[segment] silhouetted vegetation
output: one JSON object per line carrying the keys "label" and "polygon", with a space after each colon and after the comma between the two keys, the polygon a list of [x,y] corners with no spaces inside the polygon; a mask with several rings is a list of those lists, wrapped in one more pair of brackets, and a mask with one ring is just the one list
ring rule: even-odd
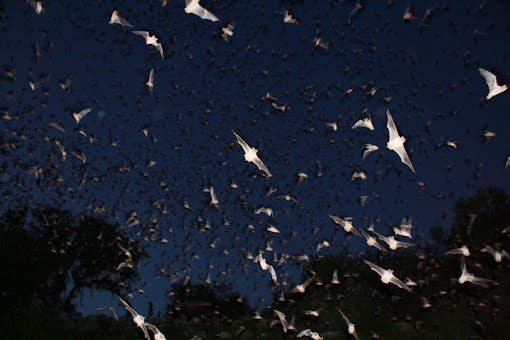
{"label": "silhouetted vegetation", "polygon": [[[8,211],[0,219],[0,255],[3,260],[3,277],[0,281],[0,303],[3,315],[9,319],[17,318],[28,310],[49,309],[68,311],[74,311],[73,299],[85,288],[103,289],[118,294],[125,294],[130,282],[138,278],[136,266],[140,259],[146,255],[138,242],[129,238],[123,228],[87,215],[74,216],[69,212],[50,207],[41,207],[30,209],[25,207],[14,211]],[[130,249],[130,259],[118,246]],[[121,262],[129,265],[119,269]]]}
{"label": "silhouetted vegetation", "polygon": [[[508,260],[496,263],[491,255],[479,251],[487,244],[499,249],[510,249],[509,236],[500,232],[510,224],[510,198],[502,189],[488,188],[478,192],[471,198],[458,200],[455,209],[455,223],[449,231],[435,231],[442,244],[419,246],[387,255],[371,252],[362,256],[384,268],[394,269],[396,276],[404,280],[411,279],[415,284],[412,294],[393,285],[383,284],[377,275],[360,259],[343,252],[333,256],[314,257],[305,269],[302,279],[316,277],[304,294],[290,292],[293,286],[283,287],[275,292],[273,305],[261,312],[262,320],[253,319],[254,311],[228,287],[211,285],[174,284],[171,299],[164,316],[158,319],[147,318],[171,339],[190,339],[196,336],[201,338],[272,339],[293,338],[299,331],[308,328],[321,334],[324,339],[349,339],[346,325],[336,308],[340,306],[353,322],[361,339],[373,338],[376,334],[385,339],[504,339],[510,318],[509,293],[510,274]],[[1,230],[2,254],[7,261],[7,276],[2,285],[2,304],[11,308],[4,310],[4,322],[14,306],[21,321],[39,325],[43,334],[59,333],[53,338],[73,334],[72,338],[103,339],[140,339],[144,336],[128,317],[123,317],[118,324],[111,317],[95,316],[75,321],[60,313],[58,307],[65,307],[68,296],[62,295],[70,277],[77,280],[77,287],[98,287],[120,293],[118,282],[135,278],[136,272],[116,273],[115,268],[122,259],[115,242],[128,242],[126,238],[120,241],[118,229],[89,217],[74,218],[69,214],[46,208],[33,212],[35,223],[28,223],[26,209],[5,214],[2,219]],[[467,259],[467,269],[475,275],[496,281],[488,288],[457,282],[461,271],[458,255],[444,255],[444,247],[450,249],[467,244],[472,254]],[[272,309],[282,311],[297,330],[284,333]],[[336,269],[340,283],[334,285],[331,280]],[[320,317],[307,315],[306,311],[317,311]],[[132,254],[138,258],[144,254],[140,249]],[[96,238],[102,232],[102,241]],[[119,315],[124,315],[119,306]]]}
{"label": "silhouetted vegetation", "polygon": [[221,315],[231,317],[247,316],[250,311],[248,304],[238,295],[232,292],[230,288],[224,285],[218,286],[214,286],[201,284],[193,285],[188,284],[182,285],[177,284],[172,286],[172,301],[167,307],[167,315],[174,317],[180,317],[186,319],[190,319],[197,316],[213,317],[215,315]]}

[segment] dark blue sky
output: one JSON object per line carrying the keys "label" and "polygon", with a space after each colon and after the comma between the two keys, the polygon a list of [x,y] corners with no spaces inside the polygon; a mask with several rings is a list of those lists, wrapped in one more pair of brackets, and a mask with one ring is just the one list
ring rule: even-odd
{"label": "dark blue sky", "polygon": [[[509,169],[503,168],[510,149],[508,126],[509,92],[484,102],[487,89],[477,67],[485,67],[509,79],[510,2],[502,1],[414,1],[411,8],[418,18],[407,22],[401,19],[408,2],[366,1],[364,9],[350,17],[355,1],[205,1],[201,3],[221,19],[215,23],[184,13],[184,1],[171,1],[163,8],[159,1],[120,2],[50,1],[40,16],[22,1],[5,1],[5,26],[0,38],[1,60],[0,106],[13,118],[0,120],[3,135],[21,144],[6,155],[1,181],[2,211],[16,206],[22,201],[49,203],[85,213],[89,206],[105,206],[108,220],[123,224],[134,210],[143,225],[151,226],[151,215],[160,222],[154,234],[141,225],[129,227],[132,237],[143,240],[153,257],[142,269],[142,281],[133,288],[144,287],[147,296],[134,295],[133,303],[141,313],[151,299],[158,310],[165,302],[171,281],[155,276],[162,267],[179,278],[188,274],[194,282],[201,282],[208,272],[214,282],[229,282],[256,307],[270,302],[270,275],[243,256],[248,249],[255,256],[271,238],[273,251],[263,251],[268,260],[274,254],[315,254],[316,245],[326,238],[332,246],[321,253],[335,252],[343,243],[356,252],[366,249],[362,239],[348,239],[327,215],[351,216],[361,229],[377,219],[376,229],[385,234],[405,216],[413,217],[415,235],[427,240],[432,226],[450,227],[453,204],[457,198],[471,195],[480,187],[494,185],[509,189]],[[391,111],[416,170],[415,176],[387,146],[386,109]],[[147,30],[159,37],[165,52],[165,60],[127,27],[107,24],[114,8],[138,30]],[[259,149],[259,154],[274,176],[266,180],[253,164],[247,164],[231,130]],[[300,279],[297,262],[291,259],[276,269],[281,281],[295,282]],[[91,300],[86,292],[87,302],[81,309],[87,314],[102,304],[113,304],[113,298],[101,296]],[[260,98],[268,91],[291,110],[282,113]],[[350,130],[355,121],[371,115],[376,130]],[[47,170],[39,180],[25,170],[31,166],[47,167],[48,163],[56,165],[53,171]],[[208,205],[209,195],[202,189],[213,185],[220,202],[219,209]],[[361,146],[368,142],[381,147],[361,163]],[[270,206],[276,213],[272,218],[253,214],[259,206]],[[234,34],[227,43],[221,36],[221,27],[233,23]],[[93,109],[78,125],[71,113],[87,108]],[[282,22],[285,7],[300,21],[295,25]],[[154,92],[149,92],[145,85],[150,69],[154,68]],[[367,174],[367,181],[351,181],[352,173],[363,169]],[[54,139],[66,147],[68,158],[61,161]],[[276,197],[288,193],[299,199],[298,205]],[[72,84],[66,92],[60,89],[59,82],[69,76]],[[327,50],[313,47],[318,36],[330,46]],[[483,129],[494,131],[497,137],[483,142]],[[280,229],[280,235],[266,232],[267,221]],[[199,220],[210,222],[210,230],[200,233]],[[458,141],[458,149],[440,146],[448,140]],[[85,165],[72,153],[81,150],[87,158]],[[419,24],[427,8],[434,8],[431,17]],[[337,122],[339,131],[332,131],[324,122]],[[306,180],[298,184],[297,172],[309,174]],[[53,121],[63,125],[65,133],[50,126]],[[358,200],[361,195],[369,195],[363,208]],[[78,130],[96,138],[92,144]],[[37,45],[41,56],[36,60],[33,48]],[[416,184],[419,180],[427,185],[424,191]],[[35,91],[30,90],[29,81],[36,81]],[[278,190],[266,197],[269,186]],[[183,209],[183,200],[189,202],[190,210]],[[79,186],[85,172],[88,182]],[[113,138],[119,141],[115,148],[110,142]],[[15,80],[7,75],[13,69]],[[124,165],[131,171],[118,171]],[[164,236],[169,244],[158,242]]]}

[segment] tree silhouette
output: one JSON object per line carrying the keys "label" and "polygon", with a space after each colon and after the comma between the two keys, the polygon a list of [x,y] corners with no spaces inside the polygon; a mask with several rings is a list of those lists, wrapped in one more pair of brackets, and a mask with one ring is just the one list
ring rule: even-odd
{"label": "tree silhouette", "polygon": [[[105,289],[120,295],[127,289],[129,282],[137,278],[136,265],[146,254],[139,243],[129,238],[122,227],[108,223],[95,217],[83,215],[73,216],[70,212],[46,206],[35,208],[21,208],[15,211],[8,211],[0,219],[0,254],[5,261],[5,279],[0,281],[2,306],[16,308],[35,298],[50,306],[63,307],[68,310],[73,308],[72,301],[83,288]],[[130,265],[118,270],[119,264],[128,261]],[[131,252],[129,259],[119,245]]]}
{"label": "tree silhouette", "polygon": [[229,286],[225,286],[197,284],[188,284],[184,285],[176,284],[172,286],[172,295],[173,301],[167,305],[167,314],[174,315],[184,315],[189,318],[194,316],[205,315],[211,315],[215,314],[224,316],[237,317],[248,315],[250,309],[247,303],[240,298],[238,294],[233,293]]}
{"label": "tree silhouette", "polygon": [[[478,192],[471,198],[459,199],[455,207],[455,220],[450,230],[435,230],[440,247],[429,244],[389,253],[367,252],[362,257],[383,267],[395,270],[395,274],[403,280],[410,279],[416,283],[411,292],[381,282],[380,278],[363,261],[342,249],[337,255],[312,258],[301,281],[314,276],[314,280],[303,294],[291,292],[293,285],[283,286],[276,290],[272,306],[261,313],[263,320],[252,319],[253,312],[227,285],[176,283],[172,288],[172,300],[167,307],[166,319],[156,319],[158,328],[173,338],[191,339],[196,335],[205,338],[217,337],[247,339],[257,338],[276,339],[292,338],[299,331],[309,328],[326,338],[343,339],[352,338],[336,307],[341,307],[355,325],[360,338],[370,338],[378,334],[381,338],[400,339],[457,339],[479,338],[502,339],[506,333],[510,312],[508,284],[510,280],[509,260],[496,263],[492,257],[479,251],[487,244],[509,250],[510,238],[500,232],[510,224],[510,202],[508,194],[501,189],[487,188]],[[18,298],[17,305],[35,298],[60,301],[62,307],[71,294],[63,294],[71,281],[76,287],[76,295],[82,287],[99,287],[115,291],[121,289],[119,283],[133,275],[132,268],[115,269],[127,258],[118,244],[130,250],[134,259],[144,255],[139,245],[127,237],[123,229],[86,216],[73,217],[70,213],[48,208],[35,209],[22,209],[4,214],[0,222],[0,251],[6,260],[8,276],[2,287],[2,302],[8,298]],[[459,282],[460,264],[458,256],[444,256],[444,247],[450,249],[461,244],[468,244],[472,253],[466,260],[470,273],[496,281],[489,289]],[[103,327],[112,339],[139,335],[130,318],[122,318],[120,323],[103,320]],[[284,333],[272,309],[282,311],[295,328]],[[43,319],[49,334],[53,334],[57,323],[45,314]],[[332,283],[332,274],[336,269],[340,283]],[[99,326],[88,319],[87,329]],[[307,315],[306,311],[317,311],[321,316]],[[28,314],[24,320],[41,319]],[[64,335],[75,336],[68,328]],[[476,214],[477,218],[473,222],[471,214]],[[12,291],[22,292],[17,297]]]}
{"label": "tree silhouette", "polygon": [[[367,252],[362,257],[386,268],[393,269],[402,280],[409,278],[416,283],[411,293],[381,282],[379,276],[370,270],[362,260],[341,252],[336,255],[313,258],[302,282],[313,275],[317,278],[307,289],[304,294],[285,292],[285,299],[278,300],[280,294],[275,292],[273,308],[285,313],[288,320],[294,317],[296,329],[310,328],[324,336],[342,339],[351,337],[346,332],[346,326],[335,307],[340,306],[355,324],[360,338],[370,338],[375,332],[382,338],[417,339],[431,338],[442,339],[477,337],[499,339],[506,333],[506,324],[510,317],[510,306],[502,302],[509,299],[508,285],[510,278],[507,259],[497,264],[490,255],[479,251],[486,245],[510,250],[510,238],[500,232],[510,224],[510,198],[504,190],[496,188],[487,188],[478,191],[473,197],[459,199],[455,206],[455,220],[450,230],[432,229],[431,234],[438,245],[428,244],[411,249],[392,252],[387,255]],[[471,256],[466,259],[469,271],[478,276],[490,279],[496,282],[487,289],[469,283],[461,284],[457,280],[461,273],[459,256],[444,256],[444,247],[450,249],[463,244],[469,245]],[[280,324],[269,333],[275,338],[284,338]],[[332,273],[337,270],[340,284],[331,284]],[[307,316],[305,311],[320,311],[320,317]],[[274,315],[270,312],[265,314],[265,318],[274,319]]]}
{"label": "tree silhouette", "polygon": [[492,244],[504,242],[508,245],[508,237],[503,237],[501,231],[506,227],[510,225],[510,197],[503,189],[492,187],[481,189],[471,198],[462,198],[457,201],[455,207],[455,222],[449,239],[452,244],[458,243],[463,243],[478,249],[483,247],[486,244]]}

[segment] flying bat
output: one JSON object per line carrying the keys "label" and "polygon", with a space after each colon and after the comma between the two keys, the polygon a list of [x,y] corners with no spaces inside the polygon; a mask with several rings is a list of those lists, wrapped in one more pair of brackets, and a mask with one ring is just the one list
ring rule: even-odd
{"label": "flying bat", "polygon": [[79,112],[77,112],[73,113],[73,118],[75,119],[76,123],[80,123],[80,121],[92,110],[89,108],[82,110]]}
{"label": "flying bat", "polygon": [[249,146],[246,141],[245,141],[237,134],[233,131],[232,131],[236,138],[238,143],[243,149],[244,153],[244,157],[247,162],[251,162],[255,164],[259,170],[263,171],[266,175],[267,177],[271,177],[272,175],[268,169],[262,161],[257,155],[258,150]]}
{"label": "flying bat", "polygon": [[478,68],[479,72],[485,80],[489,91],[485,98],[488,100],[497,95],[504,92],[509,88],[506,84],[502,85],[498,84],[496,76],[492,73],[485,69],[481,68]]}
{"label": "flying bat", "polygon": [[121,298],[119,297],[120,302],[121,302],[126,310],[131,314],[136,325],[141,328],[144,333],[145,338],[149,340],[150,340],[150,337],[148,333],[147,328],[145,324],[145,317],[139,314],[125,301]]}
{"label": "flying bat", "polygon": [[375,247],[381,251],[387,253],[387,251],[382,244],[379,243],[375,237],[369,234],[369,233],[362,229],[361,232],[364,237],[365,237],[367,245]]}
{"label": "flying bat", "polygon": [[149,35],[151,34],[147,31],[132,31],[133,34],[139,35],[145,38],[146,42],[146,45],[151,45],[155,47],[159,52],[161,56],[162,59],[164,59],[164,56],[162,44],[158,42],[158,38],[154,35]]}
{"label": "flying bat", "polygon": [[492,280],[477,277],[471,273],[467,272],[465,257],[461,257],[461,275],[458,279],[459,284],[463,284],[466,282],[470,282],[475,285],[481,286],[487,288],[490,283],[494,283],[494,281]]}
{"label": "flying bat", "polygon": [[495,261],[496,262],[500,263],[505,258],[510,259],[510,256],[507,251],[503,250],[500,251],[488,245],[487,245],[479,251],[484,252],[486,252],[492,255]]}
{"label": "flying bat", "polygon": [[363,127],[369,129],[369,130],[373,130],[375,129],[371,119],[370,117],[366,117],[368,118],[361,119],[356,122],[352,127],[352,129],[355,129],[359,127]]}
{"label": "flying bat", "polygon": [[389,134],[389,139],[387,143],[387,148],[396,152],[399,156],[402,162],[410,168],[413,173],[415,173],[415,170],[407,153],[405,149],[404,144],[406,142],[406,138],[404,136],[400,136],[397,129],[396,125],[390,112],[386,110],[388,122],[387,123],[387,127]]}
{"label": "flying bat", "polygon": [[348,329],[348,333],[350,334],[357,340],[359,339],[355,329],[355,324],[352,323],[339,307],[337,307],[338,310],[344,320],[347,325]]}
{"label": "flying bat", "polygon": [[395,250],[399,248],[406,248],[416,245],[412,243],[399,241],[395,239],[395,236],[390,236],[386,237],[386,236],[380,234],[374,230],[373,233],[377,235],[379,239],[386,243],[391,250]]}
{"label": "flying bat", "polygon": [[121,17],[118,11],[119,10],[114,10],[111,15],[111,17],[109,23],[110,24],[117,24],[128,27],[133,27],[128,21]]}
{"label": "flying bat", "polygon": [[202,19],[210,20],[214,22],[218,21],[219,19],[212,13],[200,5],[200,0],[186,0],[185,2],[186,6],[184,10],[186,13],[190,14],[194,14],[201,18]]}
{"label": "flying bat", "polygon": [[379,149],[380,148],[376,145],[370,144],[364,144],[363,147],[364,152],[363,153],[362,157],[362,161],[370,154],[375,151]]}
{"label": "flying bat", "polygon": [[348,232],[352,232],[354,234],[358,236],[360,236],[360,235],[358,231],[354,226],[351,218],[342,218],[338,216],[330,214],[329,217],[337,224],[343,227],[344,231]]}
{"label": "flying bat", "polygon": [[150,70],[148,79],[145,84],[150,89],[148,90],[152,92],[154,85],[154,70],[152,67]]}
{"label": "flying bat", "polygon": [[162,332],[154,325],[150,323],[146,322],[145,323],[146,327],[154,333],[154,340],[166,340],[166,338]]}
{"label": "flying bat", "polygon": [[410,288],[393,274],[393,270],[388,269],[384,269],[367,260],[363,261],[374,271],[381,276],[380,277],[380,278],[382,282],[386,284],[391,283],[395,285],[400,288],[404,289],[410,292],[412,292],[411,288]]}

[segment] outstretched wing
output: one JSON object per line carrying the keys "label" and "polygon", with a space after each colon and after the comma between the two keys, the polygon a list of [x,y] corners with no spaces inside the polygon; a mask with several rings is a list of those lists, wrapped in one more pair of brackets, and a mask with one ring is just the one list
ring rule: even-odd
{"label": "outstretched wing", "polygon": [[369,240],[371,238],[371,234],[370,236],[364,229],[361,229],[361,232],[363,236],[364,236],[366,240]]}
{"label": "outstretched wing", "polygon": [[346,323],[347,325],[351,324],[350,320],[347,317],[339,307],[337,305],[337,308],[342,317]]}
{"label": "outstretched wing", "polygon": [[473,276],[471,280],[471,283],[481,286],[485,288],[488,288],[490,284],[492,284],[496,282],[496,281],[479,277]]}
{"label": "outstretched wing", "polygon": [[[384,246],[380,244],[376,239],[373,245],[375,247],[381,251],[385,253],[387,253],[387,251],[384,247]],[[361,232],[363,236],[364,236],[367,241],[372,237],[369,233],[362,229],[361,228]]]}
{"label": "outstretched wing", "polygon": [[164,55],[163,48],[161,43],[159,43],[155,46],[159,52],[162,59],[164,59]]}
{"label": "outstretched wing", "polygon": [[378,146],[371,144],[364,144],[363,146],[364,150],[362,158],[362,161],[371,153],[377,150],[378,150]]}
{"label": "outstretched wing", "polygon": [[412,289],[409,287],[403,282],[395,276],[393,276],[389,281],[400,288],[407,290],[408,292],[412,292]]}
{"label": "outstretched wing", "polygon": [[274,313],[276,314],[282,325],[283,329],[284,332],[287,333],[288,322],[287,321],[285,316],[286,315],[281,312],[275,309],[273,309]]}
{"label": "outstretched wing", "polygon": [[416,245],[413,243],[398,241],[396,241],[396,247],[399,248],[406,248],[411,247]]}
{"label": "outstretched wing", "polygon": [[367,260],[364,260],[365,263],[374,271],[381,276],[382,276],[385,271],[384,269]]}
{"label": "outstretched wing", "polygon": [[462,254],[462,250],[459,248],[454,248],[456,249],[452,249],[445,252],[445,255],[455,255]]}
{"label": "outstretched wing", "polygon": [[271,177],[272,175],[268,169],[259,157],[256,157],[253,162],[254,162],[256,166],[257,166],[259,170],[263,171],[266,175],[267,177]]}
{"label": "outstretched wing", "polygon": [[483,76],[490,91],[495,87],[497,86],[497,80],[496,76],[487,70],[483,68],[480,68],[478,69],[481,75]]}
{"label": "outstretched wing", "polygon": [[390,141],[400,136],[397,129],[396,125],[391,114],[387,108],[386,115],[387,113],[387,127],[389,134],[389,141]]}
{"label": "outstretched wing", "polygon": [[154,333],[154,340],[159,340],[166,339],[163,333],[154,325],[150,323],[146,322],[144,324],[148,329]]}
{"label": "outstretched wing", "polygon": [[118,11],[116,10],[115,9],[112,13],[110,20],[110,24],[119,24],[123,26],[132,27],[132,26],[128,21],[121,17]]}
{"label": "outstretched wing", "polygon": [[159,329],[157,327],[150,323],[146,322],[145,323],[146,327],[152,331],[154,333],[159,333]]}
{"label": "outstretched wing", "polygon": [[417,173],[416,172],[412,163],[406,151],[404,146],[400,146],[402,147],[396,147],[394,150],[399,156],[402,162],[403,163],[407,165],[413,173]]}
{"label": "outstretched wing", "polygon": [[359,127],[367,127],[364,121],[360,119],[360,120],[357,121],[351,128],[351,129],[355,129]]}
{"label": "outstretched wing", "polygon": [[381,234],[374,230],[372,232],[381,240],[387,244],[389,245],[389,238]]}
{"label": "outstretched wing", "polygon": [[149,36],[149,32],[145,31],[138,31],[136,30],[131,32],[137,35],[139,35],[145,38],[147,38]]}
{"label": "outstretched wing", "polygon": [[239,145],[242,147],[245,154],[252,150],[251,149],[251,148],[244,139],[241,138],[238,134],[233,131],[232,131],[236,138]]}
{"label": "outstretched wing", "polygon": [[342,228],[345,224],[345,220],[342,218],[338,216],[330,214],[329,217],[337,224],[342,226]]}
{"label": "outstretched wing", "polygon": [[483,252],[487,252],[491,254],[495,253],[494,252],[494,250],[491,246],[487,245],[479,251]]}
{"label": "outstretched wing", "polygon": [[120,301],[123,305],[126,310],[133,316],[133,318],[137,316],[138,314],[127,302],[122,299],[123,298],[118,297]]}
{"label": "outstretched wing", "polygon": [[302,283],[302,286],[307,287],[314,279],[315,281],[315,276],[311,276],[311,277],[305,280],[306,281]]}
{"label": "outstretched wing", "polygon": [[210,12],[206,9],[202,7],[201,10],[202,10],[201,15],[198,15],[203,19],[209,20],[215,22],[219,20],[214,14]]}

